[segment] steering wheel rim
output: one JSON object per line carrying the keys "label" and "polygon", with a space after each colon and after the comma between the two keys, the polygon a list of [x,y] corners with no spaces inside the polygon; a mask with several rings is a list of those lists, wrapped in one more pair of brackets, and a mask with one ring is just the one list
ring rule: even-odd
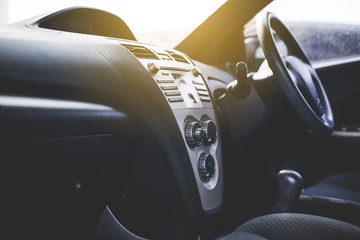
{"label": "steering wheel rim", "polygon": [[[280,85],[285,95],[299,116],[314,133],[323,134],[330,134],[334,128],[334,119],[330,103],[324,88],[315,70],[312,66],[308,58],[293,36],[282,22],[271,12],[265,12],[257,18],[256,26],[258,38],[266,58],[274,76]],[[282,56],[276,44],[275,36],[280,38],[285,44],[291,54],[287,56]]]}

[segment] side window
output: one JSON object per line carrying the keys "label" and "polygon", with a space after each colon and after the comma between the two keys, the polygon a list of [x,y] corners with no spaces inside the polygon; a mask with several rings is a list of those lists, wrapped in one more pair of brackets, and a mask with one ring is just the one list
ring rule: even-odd
{"label": "side window", "polygon": [[[360,7],[360,0],[296,0],[279,0],[274,2],[274,12],[288,27],[304,49],[311,61],[315,62],[343,58],[360,55],[360,20],[358,11]],[[269,5],[270,9],[273,6]]]}
{"label": "side window", "polygon": [[[275,0],[263,10],[274,12],[286,25],[290,30],[313,63],[351,57],[356,56],[360,56],[360,19],[358,11],[360,8],[360,0]],[[263,56],[261,56],[260,50],[256,49],[255,56],[251,56],[255,62],[259,62]]]}

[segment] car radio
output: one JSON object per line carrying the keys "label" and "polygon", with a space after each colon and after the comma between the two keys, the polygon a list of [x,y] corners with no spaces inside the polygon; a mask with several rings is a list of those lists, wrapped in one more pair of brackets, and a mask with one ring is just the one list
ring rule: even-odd
{"label": "car radio", "polygon": [[140,45],[131,45],[128,43],[122,45],[134,54],[151,75],[167,101],[171,109],[176,120],[184,140],[197,184],[202,207],[206,211],[211,212],[221,207],[222,201],[223,184],[221,146],[217,127],[218,123],[215,114],[213,103],[207,86],[200,69],[184,55],[173,50],[168,50],[154,46]]}

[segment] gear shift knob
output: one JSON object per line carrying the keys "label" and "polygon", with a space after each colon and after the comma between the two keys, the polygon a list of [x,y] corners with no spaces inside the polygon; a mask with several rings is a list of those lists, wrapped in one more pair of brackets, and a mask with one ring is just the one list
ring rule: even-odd
{"label": "gear shift knob", "polygon": [[247,97],[250,93],[251,89],[248,79],[248,69],[246,63],[242,62],[238,62],[236,65],[236,81],[233,82],[229,84],[229,85],[232,90],[232,95],[237,98],[239,99],[243,99]]}
{"label": "gear shift knob", "polygon": [[274,205],[273,210],[273,212],[288,212],[292,210],[299,197],[301,192],[303,188],[303,179],[301,175],[297,172],[292,170],[282,170],[277,174],[277,178],[279,193],[279,198],[278,202]]}

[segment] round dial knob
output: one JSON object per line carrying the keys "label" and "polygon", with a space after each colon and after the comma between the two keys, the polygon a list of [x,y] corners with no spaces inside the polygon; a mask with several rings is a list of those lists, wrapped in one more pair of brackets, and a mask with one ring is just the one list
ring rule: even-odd
{"label": "round dial knob", "polygon": [[216,131],[216,127],[214,123],[210,120],[206,120],[202,122],[202,124],[201,129],[205,136],[203,139],[204,143],[208,145],[214,143],[216,140],[217,136]]}
{"label": "round dial knob", "polygon": [[195,147],[201,145],[204,134],[201,127],[199,123],[194,121],[190,121],[192,122],[188,122],[185,127],[185,137],[187,142],[190,147]]}
{"label": "round dial knob", "polygon": [[159,72],[160,68],[160,67],[157,63],[152,62],[148,63],[147,67],[148,66],[149,73],[150,72],[155,75],[155,74]]}
{"label": "round dial knob", "polygon": [[193,70],[191,70],[195,77],[197,77],[201,74],[201,70],[199,68],[195,66],[195,67],[191,69]]}
{"label": "round dial knob", "polygon": [[210,154],[202,153],[199,159],[198,166],[199,174],[202,181],[207,182],[214,176],[215,172],[215,162],[213,157]]}

